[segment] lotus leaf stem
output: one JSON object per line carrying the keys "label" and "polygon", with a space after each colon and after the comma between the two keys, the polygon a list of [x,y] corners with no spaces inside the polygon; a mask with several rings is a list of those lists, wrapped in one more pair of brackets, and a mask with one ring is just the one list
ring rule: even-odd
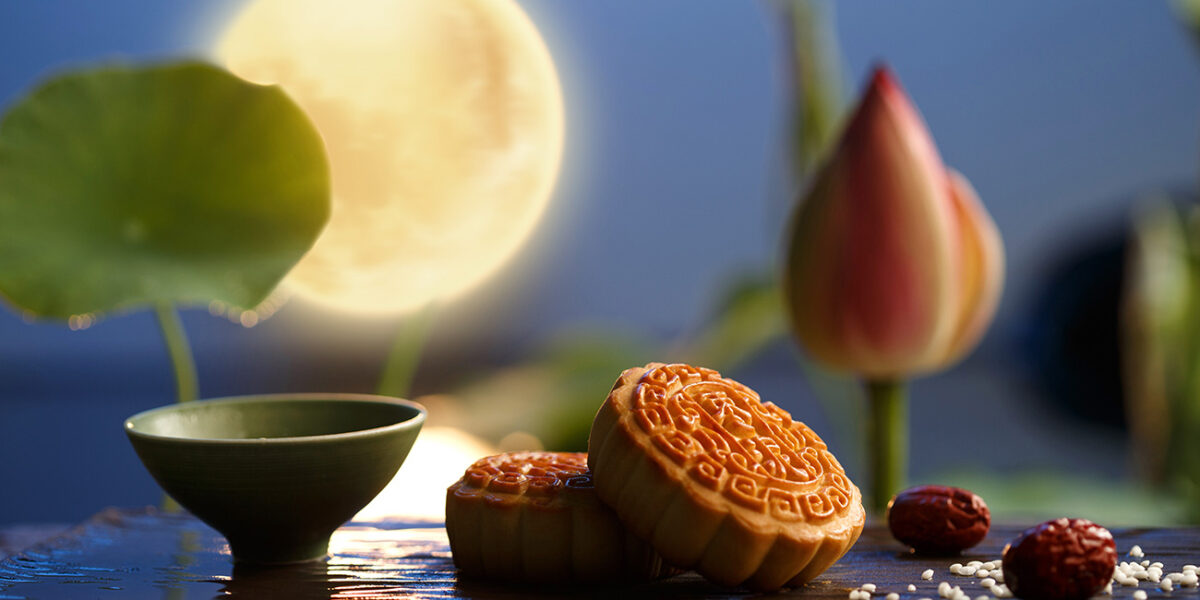
{"label": "lotus leaf stem", "polygon": [[165,342],[175,375],[178,402],[188,402],[196,400],[198,396],[198,384],[195,363],[181,319],[172,305],[168,303],[160,303],[155,305],[155,312]]}

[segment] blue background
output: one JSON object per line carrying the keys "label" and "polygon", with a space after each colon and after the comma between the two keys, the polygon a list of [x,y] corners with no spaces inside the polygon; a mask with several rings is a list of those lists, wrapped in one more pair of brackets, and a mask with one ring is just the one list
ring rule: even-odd
{"label": "blue background", "polygon": [[[968,176],[993,215],[1008,246],[1007,286],[996,324],[973,357],[952,373],[918,382],[916,392],[931,399],[914,407],[914,420],[945,436],[914,448],[914,464],[931,471],[976,461],[1015,468],[1031,462],[1108,476],[1128,475],[1120,432],[1082,427],[1048,412],[1020,373],[1020,338],[1058,259],[1120,235],[1139,198],[1154,189],[1194,189],[1200,157],[1200,55],[1164,2],[1028,2],[1002,3],[846,1],[837,3],[836,28],[850,98],[876,62],[890,64],[928,122],[946,163]],[[521,1],[551,48],[563,83],[568,116],[566,159],[548,218],[512,264],[470,295],[443,308],[418,386],[434,392],[461,373],[518,361],[547,339],[587,328],[628,331],[667,340],[702,324],[721,285],[748,269],[770,268],[776,261],[782,220],[793,195],[785,170],[789,81],[778,4],[756,2],[610,0],[603,2]],[[155,503],[159,494],[123,439],[120,421],[132,412],[171,402],[174,382],[153,317],[145,312],[111,316],[86,331],[73,332],[58,323],[27,323],[11,310],[0,315],[0,522],[75,521],[105,506]],[[270,319],[249,330],[197,309],[184,312],[205,396],[292,390],[370,391],[400,319],[373,320],[335,313],[295,300]],[[0,3],[0,102],[6,105],[55,69],[104,60],[202,55],[240,1],[61,1]],[[802,377],[778,375],[790,368],[785,347],[748,375],[751,384],[783,395],[799,415],[821,421]],[[981,444],[978,429],[983,416],[1001,437]]]}

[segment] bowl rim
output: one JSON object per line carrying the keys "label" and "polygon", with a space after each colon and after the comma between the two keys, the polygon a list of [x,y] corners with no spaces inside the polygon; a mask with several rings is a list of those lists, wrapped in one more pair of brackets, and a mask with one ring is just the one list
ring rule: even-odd
{"label": "bowl rim", "polygon": [[[297,444],[330,443],[375,436],[390,432],[418,428],[423,424],[427,416],[427,410],[423,405],[410,400],[374,394],[305,392],[301,393],[276,393],[229,396],[161,406],[139,412],[125,419],[123,428],[129,437],[178,444],[204,444],[238,446],[245,445],[261,446]],[[383,404],[403,406],[414,410],[415,414],[409,418],[383,426],[336,433],[316,435],[260,438],[184,437],[151,433],[136,429],[134,421],[146,418],[156,413],[174,412],[194,405],[302,402],[313,402],[317,401],[347,401],[363,404]]]}

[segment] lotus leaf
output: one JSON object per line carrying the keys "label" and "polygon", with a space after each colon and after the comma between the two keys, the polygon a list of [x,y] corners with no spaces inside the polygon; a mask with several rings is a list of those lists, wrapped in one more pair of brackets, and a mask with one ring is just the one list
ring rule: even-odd
{"label": "lotus leaf", "polygon": [[64,318],[77,314],[135,308],[148,304],[222,302],[247,309],[261,302],[313,244],[329,216],[329,168],[321,138],[303,111],[279,88],[248,83],[215,66],[197,62],[145,66],[113,65],[62,74],[44,83],[9,109],[0,123],[0,293],[20,309],[41,316]]}

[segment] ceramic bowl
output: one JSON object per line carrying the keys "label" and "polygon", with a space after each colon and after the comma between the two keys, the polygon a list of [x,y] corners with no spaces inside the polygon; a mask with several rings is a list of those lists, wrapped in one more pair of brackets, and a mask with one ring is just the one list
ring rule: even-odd
{"label": "ceramic bowl", "polygon": [[162,407],[137,414],[124,421],[126,432],[143,464],[171,498],[226,537],[236,563],[277,564],[324,558],[331,534],[376,496],[390,482],[410,450],[426,417],[424,408],[413,402],[378,396],[345,394],[281,394],[205,400]]}

